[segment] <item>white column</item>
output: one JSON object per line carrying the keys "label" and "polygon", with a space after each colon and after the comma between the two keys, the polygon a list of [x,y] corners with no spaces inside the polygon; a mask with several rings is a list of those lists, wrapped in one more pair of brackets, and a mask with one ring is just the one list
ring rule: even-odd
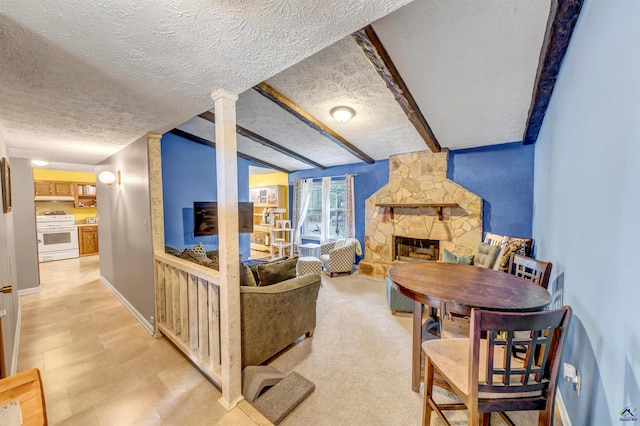
{"label": "white column", "polygon": [[217,183],[220,281],[221,354],[222,396],[219,402],[229,410],[242,400],[241,365],[241,342],[239,269],[237,163],[236,113],[235,105],[239,96],[224,89],[219,89],[211,94],[214,101],[216,119],[215,128]]}
{"label": "white column", "polygon": [[[161,156],[161,135],[154,133],[147,133],[149,168],[149,183],[151,202],[151,217],[152,243],[154,254],[157,252],[164,252],[164,225],[163,202],[162,177]],[[158,330],[157,323],[164,310],[164,306],[159,303],[158,284],[157,268],[154,261],[154,279],[155,299],[154,336],[158,338],[161,334]]]}

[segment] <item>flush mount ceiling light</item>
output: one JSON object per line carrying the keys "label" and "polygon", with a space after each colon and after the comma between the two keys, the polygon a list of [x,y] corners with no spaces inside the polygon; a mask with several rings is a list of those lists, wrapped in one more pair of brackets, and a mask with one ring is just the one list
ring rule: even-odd
{"label": "flush mount ceiling light", "polygon": [[355,110],[349,107],[345,106],[338,106],[333,108],[332,108],[330,112],[334,119],[339,122],[344,123],[350,120],[355,114]]}
{"label": "flush mount ceiling light", "polygon": [[31,160],[32,165],[41,167],[50,164],[50,162],[49,161],[39,160]]}
{"label": "flush mount ceiling light", "polygon": [[103,171],[99,173],[98,177],[99,181],[110,187],[112,189],[117,189],[120,187],[121,179],[121,174],[119,170],[115,174],[110,171]]}

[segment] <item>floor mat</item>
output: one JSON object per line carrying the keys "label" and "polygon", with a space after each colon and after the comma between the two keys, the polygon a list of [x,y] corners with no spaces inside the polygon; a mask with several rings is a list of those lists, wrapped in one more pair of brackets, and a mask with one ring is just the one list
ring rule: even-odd
{"label": "floor mat", "polygon": [[315,385],[294,371],[268,390],[251,404],[276,426],[281,422],[314,391]]}

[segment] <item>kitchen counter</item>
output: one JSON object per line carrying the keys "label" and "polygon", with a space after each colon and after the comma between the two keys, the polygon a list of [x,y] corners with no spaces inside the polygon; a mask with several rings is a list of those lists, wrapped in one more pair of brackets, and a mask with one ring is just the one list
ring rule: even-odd
{"label": "kitchen counter", "polygon": [[80,227],[94,226],[98,226],[98,224],[96,223],[87,223],[81,222],[83,223],[77,223],[77,226]]}

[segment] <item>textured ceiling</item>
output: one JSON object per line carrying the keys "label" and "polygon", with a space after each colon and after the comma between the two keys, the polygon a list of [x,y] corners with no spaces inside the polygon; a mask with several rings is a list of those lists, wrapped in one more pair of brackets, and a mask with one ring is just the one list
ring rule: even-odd
{"label": "textured ceiling", "polygon": [[342,2],[338,1],[304,2],[293,0],[188,0],[163,2],[22,0],[2,3],[0,13],[0,117],[10,155],[18,157],[31,157],[38,153],[39,157],[57,161],[97,163],[150,131],[163,132],[212,107],[211,92],[221,87],[239,93],[405,4],[410,0],[381,0],[374,2]]}
{"label": "textured ceiling", "polygon": [[456,149],[518,141],[522,141],[550,5],[549,0],[455,0],[417,0],[373,24],[373,26],[420,107],[441,146]]}
{"label": "textured ceiling", "polygon": [[[427,147],[349,34],[371,22],[443,148],[456,149],[522,140],[549,9],[549,0],[456,0],[381,0],[374,2],[301,2],[294,0],[267,0],[260,2],[232,0],[191,0],[176,2],[103,2],[23,0],[0,5],[0,126],[11,156],[71,163],[96,164],[150,131],[161,133],[175,127],[214,141],[215,125],[196,115],[214,107],[209,93],[221,87],[239,93],[237,124],[327,167],[361,161],[250,88],[265,80],[373,159],[380,160],[399,153],[423,150]],[[238,136],[239,151],[288,170],[306,169],[313,166]],[[337,104],[354,107],[356,115],[348,124],[337,123],[328,113]]]}

